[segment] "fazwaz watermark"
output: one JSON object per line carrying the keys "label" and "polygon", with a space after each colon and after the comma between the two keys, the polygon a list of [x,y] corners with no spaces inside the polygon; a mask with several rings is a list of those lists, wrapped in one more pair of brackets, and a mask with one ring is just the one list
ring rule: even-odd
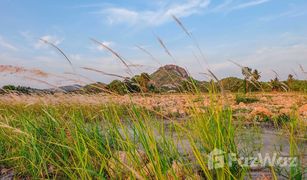
{"label": "fazwaz watermark", "polygon": [[235,164],[239,165],[243,167],[256,168],[262,168],[270,166],[273,167],[298,167],[299,163],[299,157],[279,156],[277,152],[269,153],[265,153],[264,155],[260,153],[254,156],[246,157],[241,156],[241,157],[234,153],[227,153],[219,149],[214,149],[213,151],[208,154],[208,166],[209,170],[223,168],[226,166],[232,167]]}

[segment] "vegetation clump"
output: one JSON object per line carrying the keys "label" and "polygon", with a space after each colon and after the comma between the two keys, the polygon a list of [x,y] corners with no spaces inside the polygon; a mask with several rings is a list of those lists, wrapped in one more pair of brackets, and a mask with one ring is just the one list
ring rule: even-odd
{"label": "vegetation clump", "polygon": [[237,94],[235,100],[237,104],[240,104],[241,102],[246,104],[251,103],[253,103],[258,101],[260,100],[254,97],[250,97],[243,94]]}
{"label": "vegetation clump", "polygon": [[31,88],[29,87],[17,86],[11,85],[7,85],[2,87],[2,92],[6,92],[11,93],[9,92],[14,92],[22,94],[30,94],[31,92]]}

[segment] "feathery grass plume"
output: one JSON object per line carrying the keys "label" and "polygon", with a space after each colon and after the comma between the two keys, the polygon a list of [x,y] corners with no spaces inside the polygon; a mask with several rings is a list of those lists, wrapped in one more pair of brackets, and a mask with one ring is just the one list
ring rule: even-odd
{"label": "feathery grass plume", "polygon": [[[281,87],[284,91],[288,92],[290,89],[288,86],[288,84],[287,86],[284,82],[280,81]],[[272,71],[278,79],[281,79],[279,75],[276,71],[272,69]]]}
{"label": "feathery grass plume", "polygon": [[299,79],[299,77],[295,70],[293,69],[291,69],[292,73],[294,74],[297,79]]}
{"label": "feathery grass plume", "polygon": [[146,54],[150,56],[153,61],[157,63],[161,66],[162,66],[162,65],[157,58],[156,58],[147,50],[145,48],[138,45],[135,45],[137,48]]}
{"label": "feathery grass plume", "polygon": [[105,44],[93,38],[90,38],[90,40],[97,44],[101,46],[112,54],[120,60],[129,71],[132,75],[133,74],[129,66],[128,67],[128,63],[125,61],[128,61],[124,59],[121,55],[111,48]]}
{"label": "feathery grass plume", "polygon": [[[101,87],[94,84],[89,84],[88,86],[99,89],[111,94],[118,95],[118,94],[111,91],[110,91],[106,88]],[[67,74],[78,76],[83,78],[93,83],[97,82],[95,81],[94,81],[87,77],[83,75],[74,73],[66,72],[64,73]],[[91,68],[84,68],[86,67],[82,68],[83,69],[91,71],[98,72],[98,70],[95,70]],[[80,90],[84,91],[86,90],[82,89]],[[102,73],[101,71],[98,73]]]}
{"label": "feathery grass plume", "polygon": [[79,67],[82,69],[95,72],[100,73],[104,75],[116,77],[124,79],[127,79],[129,77],[125,77],[120,75],[109,73],[103,72],[103,71],[92,68],[86,67]]}
{"label": "feathery grass plume", "polygon": [[[111,91],[106,88],[101,87],[94,84],[89,84],[90,87],[96,88],[104,91],[111,94],[118,95],[117,93]],[[65,72],[65,74],[69,74],[71,75],[78,76],[87,80],[93,83],[97,82],[83,75],[75,73]],[[84,69],[87,70],[96,72],[99,70],[95,70],[91,68],[89,69]],[[82,89],[80,90],[84,91],[86,90]],[[103,72],[98,72],[101,73]]]}
{"label": "feathery grass plume", "polygon": [[75,79],[69,78],[63,75],[51,73],[49,73],[51,77],[52,76],[57,78],[61,78],[59,79],[61,80],[65,81],[64,80],[76,82],[80,83],[84,83],[84,81],[82,81],[79,79]]}
{"label": "feathery grass plume", "polygon": [[13,127],[8,125],[1,122],[0,123],[0,128],[5,129],[11,130],[13,133],[22,134],[28,136],[29,136],[29,134],[20,130],[21,129],[15,128]]}
{"label": "feathery grass plume", "polygon": [[307,72],[306,72],[301,64],[299,64],[299,66],[302,72],[306,74]]}
{"label": "feathery grass plume", "polygon": [[[299,64],[299,68],[300,68],[303,74],[307,75],[307,72],[306,72],[301,64]],[[307,76],[306,77],[307,79]]]}
{"label": "feathery grass plume", "polygon": [[203,72],[199,72],[199,74],[205,75],[208,80],[211,80],[212,79],[212,75],[208,74],[210,73]]}
{"label": "feathery grass plume", "polygon": [[132,67],[145,67],[145,65],[139,64],[130,64],[127,66]]}
{"label": "feathery grass plume", "polygon": [[176,22],[182,29],[190,38],[192,38],[192,34],[186,29],[188,28],[185,28],[185,27],[181,21],[174,15],[172,15],[172,17]]}
{"label": "feathery grass plume", "polygon": [[159,43],[164,50],[172,59],[175,63],[176,64],[177,64],[175,58],[174,57],[170,52],[166,46],[163,40],[158,36],[154,34]]}
{"label": "feathery grass plume", "polygon": [[260,82],[256,79],[255,78],[252,73],[250,73],[247,69],[247,68],[232,60],[227,60],[230,62],[236,65],[241,68],[241,69],[244,73],[248,75],[248,78],[246,80],[250,82],[252,84],[257,88],[262,90],[263,91],[264,91],[262,86]]}
{"label": "feathery grass plume", "polygon": [[[181,22],[179,18],[178,18],[174,15],[172,15],[172,17],[175,21],[186,34],[190,39],[198,50],[203,59],[208,67],[210,68],[209,63],[208,63],[202,50],[200,47],[200,46],[198,42],[193,36],[191,32],[189,32],[182,22]],[[194,55],[194,56],[198,57],[195,55]]]}
{"label": "feathery grass plume", "polygon": [[70,82],[77,83],[81,85],[84,85],[88,83],[88,82],[83,81],[79,79],[68,78],[66,77],[65,79],[61,79],[56,81],[56,82],[62,84],[60,83],[66,82]]}
{"label": "feathery grass plume", "polygon": [[[216,80],[219,85],[221,89],[221,92],[224,97],[226,97],[226,96],[223,85],[219,79],[217,77],[212,71],[208,69],[208,71],[211,76],[212,77]],[[226,99],[227,101],[227,98]]]}
{"label": "feathery grass plume", "polygon": [[53,77],[61,78],[66,80],[75,81],[73,82],[78,82],[78,80],[74,79],[70,79],[64,76],[62,76],[57,74],[49,73],[43,71],[39,69],[28,69],[24,67],[19,66],[5,65],[0,65],[0,73],[8,73],[12,74],[21,75],[27,74],[32,75],[36,77],[40,77],[45,78],[52,76]]}
{"label": "feathery grass plume", "polygon": [[4,65],[0,65],[0,73],[4,73],[19,74],[29,73],[29,74],[41,77],[48,77],[50,74],[38,69],[28,69],[20,66]]}
{"label": "feathery grass plume", "polygon": [[48,82],[43,80],[31,77],[25,76],[22,77],[29,80],[31,80],[47,85],[53,87],[58,90],[63,92],[67,92],[66,91],[60,88],[59,87]]}
{"label": "feathery grass plume", "polygon": [[202,67],[202,65],[200,61],[198,56],[197,56],[193,50],[192,48],[191,50],[192,54],[197,61],[200,66]]}
{"label": "feathery grass plume", "polygon": [[[119,94],[115,92],[109,90],[109,89],[95,85],[96,84],[89,84],[88,86],[95,88],[96,88],[110,94],[118,96]],[[86,91],[84,89],[81,90]]]}
{"label": "feathery grass plume", "polygon": [[278,79],[281,79],[279,75],[275,70],[271,69],[271,70],[275,75]]}
{"label": "feathery grass plume", "polygon": [[95,82],[95,81],[81,74],[69,72],[64,72],[64,74],[72,75],[75,76],[80,77],[91,82]]}
{"label": "feathery grass plume", "polygon": [[[151,67],[150,68],[154,67],[155,66],[151,66],[142,64],[136,64],[132,63],[127,65],[130,66],[128,67],[134,68],[139,72],[143,72],[145,68]],[[128,74],[129,74],[129,70],[127,69],[128,71],[125,72]]]}
{"label": "feathery grass plume", "polygon": [[[187,30],[187,29],[179,19],[180,18],[178,18],[174,15],[172,15],[172,17],[179,26],[185,33],[193,43],[195,45],[202,57],[208,67],[207,69],[210,73],[210,68],[209,64],[206,59],[204,54],[200,47],[198,42],[197,41],[193,36],[192,33]],[[202,63],[200,62],[198,57],[193,51],[192,49],[192,53],[195,58],[200,66],[202,67]],[[223,87],[220,88],[223,89]]]}
{"label": "feathery grass plume", "polygon": [[60,55],[63,55],[70,65],[74,72],[75,72],[75,70],[71,61],[68,57],[64,52],[65,51],[63,51],[57,46],[53,43],[41,38],[40,37],[40,41],[41,41],[49,45],[54,48],[59,52],[62,54]]}

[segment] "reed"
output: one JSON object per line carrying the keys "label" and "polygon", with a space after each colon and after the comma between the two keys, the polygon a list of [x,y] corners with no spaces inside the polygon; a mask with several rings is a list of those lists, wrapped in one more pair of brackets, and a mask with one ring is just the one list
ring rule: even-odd
{"label": "reed", "polygon": [[5,65],[0,65],[0,73],[19,74],[18,75],[26,74],[24,73],[39,77],[48,78],[46,77],[50,76],[50,74],[41,70],[37,69],[30,69],[23,67],[19,66]]}
{"label": "reed", "polygon": [[55,49],[59,52],[60,52],[60,53],[64,58],[65,56],[65,58],[70,65],[74,72],[75,72],[75,70],[71,61],[68,57],[64,52],[63,50],[53,43],[44,39],[40,39],[40,41],[42,41],[44,43],[49,45]]}

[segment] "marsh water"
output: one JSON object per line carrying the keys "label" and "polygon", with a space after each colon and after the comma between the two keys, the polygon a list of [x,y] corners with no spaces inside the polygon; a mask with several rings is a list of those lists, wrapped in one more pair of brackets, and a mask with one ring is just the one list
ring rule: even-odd
{"label": "marsh water", "polygon": [[[258,158],[257,160],[259,164],[259,158],[263,158],[263,160],[268,163],[272,163],[275,169],[277,178],[280,179],[289,179],[289,173],[291,169],[291,166],[298,167],[302,169],[303,177],[307,179],[307,140],[304,135],[303,134],[299,134],[292,139],[288,132],[284,129],[280,128],[280,129],[269,126],[240,126],[240,128],[236,129],[236,133],[235,140],[237,145],[238,151],[237,157],[243,157],[243,162],[246,158],[250,158],[247,164],[250,168],[250,172],[248,178],[255,179],[258,177],[265,175],[271,177],[271,171],[267,163],[264,167],[261,163],[254,167],[252,165],[251,167],[253,159]],[[192,154],[192,149],[189,140],[184,138],[181,134],[179,137],[176,133],[172,132],[170,136],[177,142],[177,147],[181,154]],[[279,158],[281,158],[282,162],[279,162]],[[303,138],[297,136],[304,136]],[[283,164],[284,161],[287,164]]]}

